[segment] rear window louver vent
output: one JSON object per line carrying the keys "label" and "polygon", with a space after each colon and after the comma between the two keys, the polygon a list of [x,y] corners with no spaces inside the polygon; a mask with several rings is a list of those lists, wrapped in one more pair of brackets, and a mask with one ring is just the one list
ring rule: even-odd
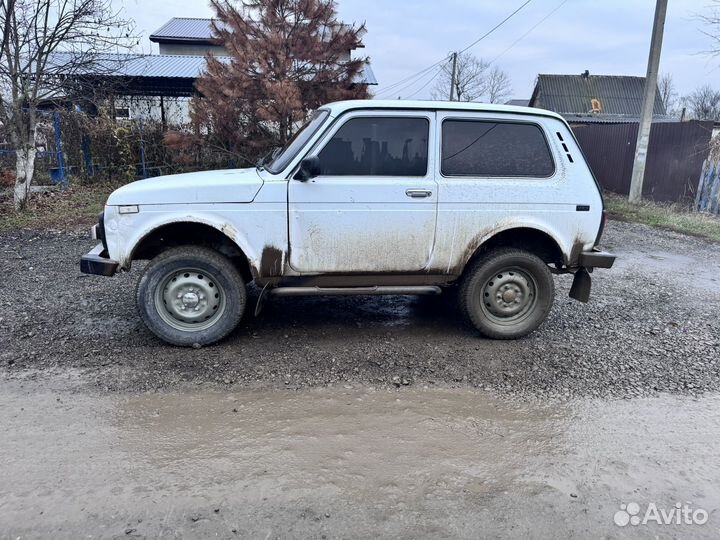
{"label": "rear window louver vent", "polygon": [[560,132],[556,132],[557,136],[560,141],[568,159],[570,163],[574,163],[574,161],[566,144]]}

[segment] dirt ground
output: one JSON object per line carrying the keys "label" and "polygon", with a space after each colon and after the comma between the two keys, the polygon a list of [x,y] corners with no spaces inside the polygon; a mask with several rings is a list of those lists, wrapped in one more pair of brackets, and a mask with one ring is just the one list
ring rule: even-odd
{"label": "dirt ground", "polygon": [[[717,244],[640,225],[611,222],[602,243],[621,257],[613,270],[595,272],[591,303],[584,305],[566,298],[571,280],[557,276],[558,296],[548,322],[534,335],[510,343],[482,339],[459,319],[450,295],[433,298],[318,298],[273,300],[257,320],[249,313],[237,331],[220,345],[197,350],[166,347],[142,326],[132,303],[140,267],[111,279],[80,275],[77,258],[94,244],[83,234],[58,231],[0,233],[0,268],[5,278],[0,307],[0,538],[464,538],[495,537],[708,538],[720,535],[720,393],[720,251]],[[637,502],[643,514],[651,503],[666,511],[681,505],[708,512],[707,523],[615,525]]]}
{"label": "dirt ground", "polygon": [[[100,393],[83,390],[77,379],[67,374],[48,379],[0,381],[3,432],[0,468],[0,537],[9,539],[148,538],[246,538],[259,539],[312,538],[469,538],[717,538],[720,531],[720,467],[717,460],[720,431],[720,398],[670,396],[624,400],[581,399],[529,403],[497,398],[484,391],[463,388],[319,389],[291,392],[259,390],[138,393]],[[615,513],[635,502],[642,518],[651,503],[668,513],[678,504],[706,512],[706,523],[615,525]]]}
{"label": "dirt ground", "polygon": [[451,293],[433,297],[286,298],[269,301],[258,319],[249,310],[239,328],[220,345],[195,350],[167,347],[144,328],[134,309],[134,288],[141,270],[138,264],[132,272],[110,278],[82,275],[78,269],[78,257],[94,245],[85,233],[47,232],[7,233],[0,235],[0,263],[5,280],[0,303],[0,330],[4,340],[0,353],[0,369],[12,375],[28,370],[76,370],[102,390],[137,391],[177,388],[184,385],[294,389],[360,383],[386,387],[443,384],[480,388],[511,395],[563,397],[646,396],[666,392],[696,395],[720,388],[720,250],[711,242],[633,224],[610,222],[603,245],[620,255],[615,269],[595,271],[591,303],[582,304],[567,298],[571,276],[557,276],[557,299],[548,321],[534,334],[518,341],[504,342],[482,339],[459,318]]}

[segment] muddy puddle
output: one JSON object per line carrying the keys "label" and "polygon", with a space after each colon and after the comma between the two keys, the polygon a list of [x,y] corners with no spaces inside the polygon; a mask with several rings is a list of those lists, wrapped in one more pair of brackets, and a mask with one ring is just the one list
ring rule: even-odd
{"label": "muddy puddle", "polygon": [[[580,401],[558,404],[500,401],[483,392],[449,388],[378,390],[357,387],[295,392],[248,391],[231,393],[197,391],[157,394],[103,396],[39,387],[36,383],[1,382],[2,437],[0,441],[0,538],[210,538],[371,538],[585,537],[630,538],[717,537],[720,523],[720,396],[697,399],[674,397],[618,401]],[[677,503],[708,512],[707,523],[615,525],[614,516],[630,503],[637,503],[642,518],[650,502],[667,511]]]}
{"label": "muddy puddle", "polygon": [[615,269],[637,271],[660,275],[672,281],[682,289],[687,288],[701,290],[711,294],[720,290],[720,265],[715,261],[687,254],[683,254],[667,251],[652,249],[635,249],[628,252],[621,247],[615,250],[619,256]]}

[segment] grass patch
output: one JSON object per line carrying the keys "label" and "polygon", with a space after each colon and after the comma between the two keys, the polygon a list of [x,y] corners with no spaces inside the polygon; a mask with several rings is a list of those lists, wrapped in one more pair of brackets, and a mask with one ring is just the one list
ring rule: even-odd
{"label": "grass patch", "polygon": [[32,193],[28,206],[24,211],[16,212],[13,207],[12,190],[7,189],[0,203],[0,232],[22,229],[76,229],[82,226],[90,226],[95,223],[110,193],[119,186],[115,184],[105,183],[87,185],[72,184],[66,189],[53,189],[46,191]]}
{"label": "grass patch", "polygon": [[606,193],[605,198],[606,208],[612,218],[620,220],[641,223],[665,229],[690,235],[697,236],[720,242],[720,216],[692,211],[687,205],[644,202],[637,204],[629,203],[625,197],[614,194]]}

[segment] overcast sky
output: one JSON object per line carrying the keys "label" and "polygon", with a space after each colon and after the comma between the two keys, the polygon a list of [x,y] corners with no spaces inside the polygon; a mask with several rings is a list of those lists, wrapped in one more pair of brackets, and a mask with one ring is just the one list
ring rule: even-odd
{"label": "overcast sky", "polygon": [[[511,74],[514,98],[529,98],[537,73],[580,73],[587,68],[592,74],[645,75],[655,0],[567,0],[565,4],[534,30],[508,50],[513,43],[560,4],[563,0],[533,0],[502,27],[470,50],[487,61],[501,55],[495,62]],[[338,0],[340,18],[346,22],[366,22],[368,31],[364,41],[367,48],[356,52],[370,57],[373,69],[380,83],[375,93],[382,93],[383,88],[412,75],[446,56],[450,51],[461,49],[474,41],[522,4],[522,0]],[[704,53],[710,46],[709,38],[702,34],[703,25],[695,16],[708,10],[712,0],[669,0],[660,72],[672,72],[678,92],[683,96],[704,83],[720,88],[720,59]],[[119,0],[143,34],[142,43],[146,51],[151,50],[148,36],[171,17],[209,17],[213,14],[205,0]],[[431,85],[421,88],[433,75],[429,73],[410,86],[392,92],[392,97],[428,98]]]}

